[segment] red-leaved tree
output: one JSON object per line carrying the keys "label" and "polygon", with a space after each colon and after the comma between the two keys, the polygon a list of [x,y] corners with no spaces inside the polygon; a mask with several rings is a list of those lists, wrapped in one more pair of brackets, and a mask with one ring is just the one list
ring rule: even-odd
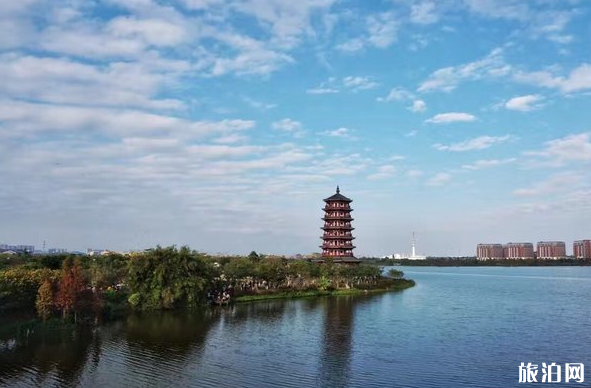
{"label": "red-leaved tree", "polygon": [[71,260],[64,260],[62,268],[62,273],[56,298],[56,304],[62,311],[63,318],[67,317],[72,312],[74,312],[75,322],[77,319],[77,314],[79,307],[80,296],[85,287],[83,272],[79,259],[76,259],[72,265]]}

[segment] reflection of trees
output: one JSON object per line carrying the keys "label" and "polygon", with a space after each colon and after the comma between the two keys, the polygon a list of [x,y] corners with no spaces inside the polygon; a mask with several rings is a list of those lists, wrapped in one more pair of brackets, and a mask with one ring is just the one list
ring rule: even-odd
{"label": "reflection of trees", "polygon": [[261,321],[266,323],[282,319],[285,313],[286,306],[287,304],[285,300],[270,300],[266,301],[259,301],[255,303],[251,303],[241,304],[233,306],[229,309],[225,309],[221,312],[225,323],[236,325]]}
{"label": "reflection of trees", "polygon": [[[5,383],[9,386],[11,380],[16,379],[25,374],[31,375],[37,385],[41,385],[50,376],[65,386],[73,386],[78,381],[86,363],[93,344],[100,346],[95,340],[98,335],[93,328],[84,326],[69,326],[54,328],[39,325],[32,329],[22,331],[17,335],[0,339],[0,384]],[[100,349],[95,349],[94,353],[98,353],[100,356]]]}
{"label": "reflection of trees", "polygon": [[194,348],[203,344],[214,318],[214,310],[200,310],[155,312],[149,314],[131,315],[126,319],[125,331],[128,345],[135,348],[139,347],[145,350],[160,352],[171,352],[177,354],[187,354]]}

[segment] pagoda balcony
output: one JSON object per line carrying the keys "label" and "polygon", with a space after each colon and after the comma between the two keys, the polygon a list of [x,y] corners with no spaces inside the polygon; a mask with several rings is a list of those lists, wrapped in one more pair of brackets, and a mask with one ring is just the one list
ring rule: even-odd
{"label": "pagoda balcony", "polygon": [[328,258],[341,258],[345,257],[354,258],[353,253],[351,250],[334,250],[332,251],[328,250],[323,252],[322,256]]}
{"label": "pagoda balcony", "polygon": [[319,238],[324,239],[335,239],[352,240],[356,238],[351,235],[352,234],[346,235],[329,235],[325,234],[321,237]]}
{"label": "pagoda balcony", "polygon": [[320,228],[323,230],[346,230],[351,231],[355,229],[349,225],[350,226],[336,226],[326,225]]}
{"label": "pagoda balcony", "polygon": [[356,247],[354,246],[349,244],[341,245],[334,245],[324,244],[318,247],[325,249],[335,249],[340,248],[349,249],[353,249]]}
{"label": "pagoda balcony", "polygon": [[321,210],[328,211],[353,211],[353,208],[351,208],[348,206],[341,207],[339,206],[326,206]]}
{"label": "pagoda balcony", "polygon": [[326,216],[320,219],[327,221],[331,220],[340,221],[345,221],[350,222],[354,220],[355,219],[350,216]]}

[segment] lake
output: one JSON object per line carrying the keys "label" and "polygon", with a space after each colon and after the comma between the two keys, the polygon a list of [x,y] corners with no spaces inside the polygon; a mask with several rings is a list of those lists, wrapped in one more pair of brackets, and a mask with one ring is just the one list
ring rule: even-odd
{"label": "lake", "polygon": [[502,268],[472,267],[466,268],[403,267],[406,277],[416,280],[416,287],[401,292],[362,296],[329,297],[312,299],[264,301],[227,307],[184,312],[170,312],[135,315],[97,327],[35,332],[24,338],[14,338],[5,333],[0,339],[0,385],[19,387],[148,387],[450,387],[512,387],[528,385],[518,383],[520,362],[539,364],[538,382],[542,377],[542,363],[583,363],[586,367],[584,384],[563,382],[552,386],[591,386],[591,267]]}

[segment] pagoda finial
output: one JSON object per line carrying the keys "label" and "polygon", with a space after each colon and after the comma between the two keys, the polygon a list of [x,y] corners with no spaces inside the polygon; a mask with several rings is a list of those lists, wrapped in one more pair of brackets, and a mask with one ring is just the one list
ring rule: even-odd
{"label": "pagoda finial", "polygon": [[340,192],[340,190],[338,185],[337,184],[336,193],[339,194]]}

